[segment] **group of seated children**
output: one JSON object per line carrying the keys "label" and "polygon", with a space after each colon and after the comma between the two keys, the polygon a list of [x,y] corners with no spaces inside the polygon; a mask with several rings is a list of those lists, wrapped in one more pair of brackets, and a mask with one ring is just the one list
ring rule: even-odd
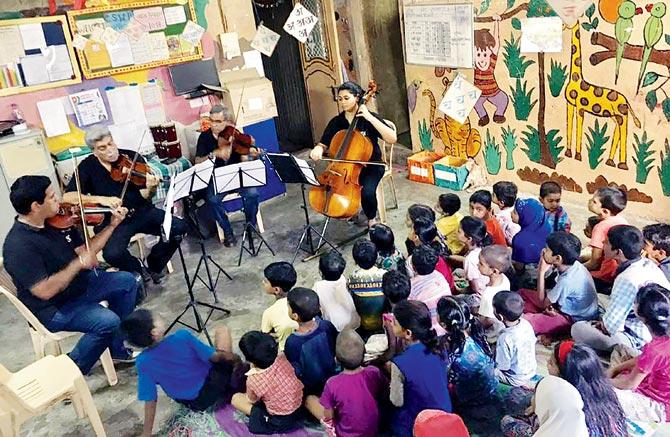
{"label": "group of seated children", "polygon": [[[168,396],[192,409],[201,410],[223,400],[249,417],[249,432],[263,434],[286,432],[301,426],[302,419],[313,415],[332,436],[374,436],[385,433],[396,436],[428,435],[446,425],[457,435],[468,435],[460,419],[484,405],[499,404],[498,384],[532,389],[537,381],[536,342],[556,346],[548,365],[550,375],[539,382],[528,414],[505,416],[499,425],[505,435],[626,436],[625,419],[662,422],[670,416],[670,224],[653,224],[641,230],[629,225],[621,214],[626,205],[626,194],[617,188],[601,188],[594,193],[587,208],[594,214],[584,232],[589,239],[590,254],[583,254],[580,239],[571,233],[571,221],[560,204],[561,188],[554,182],[543,183],[538,200],[517,198],[517,188],[512,182],[497,182],[492,193],[480,189],[469,198],[470,215],[462,216],[459,196],[442,193],[435,208],[414,204],[407,211],[406,257],[397,249],[393,231],[381,223],[370,228],[369,239],[358,240],[351,249],[355,267],[345,276],[346,262],[336,250],[319,258],[320,279],[311,288],[297,287],[298,277],[291,263],[275,262],[264,268],[263,288],[276,299],[263,313],[259,331],[246,332],[238,342],[244,361],[233,353],[230,335],[224,327],[215,332],[215,348],[207,346],[184,329],[164,338],[162,323],[145,310],[138,310],[121,323],[131,344],[144,350],[137,359],[139,400],[146,402],[145,433],[150,434],[156,407],[156,385],[160,385]],[[596,353],[611,355],[611,366],[606,374]],[[603,311],[598,307],[598,292],[610,295]]]}

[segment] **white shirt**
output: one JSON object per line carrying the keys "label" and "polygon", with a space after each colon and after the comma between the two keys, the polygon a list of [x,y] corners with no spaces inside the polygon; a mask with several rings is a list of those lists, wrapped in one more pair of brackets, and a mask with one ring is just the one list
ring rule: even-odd
{"label": "white shirt", "polygon": [[522,386],[528,383],[536,373],[537,365],[535,351],[536,337],[532,327],[528,321],[523,318],[521,318],[518,324],[510,327],[505,327],[499,336],[496,348],[496,363],[497,371],[503,374],[516,386]]}
{"label": "white shirt", "polygon": [[343,275],[336,281],[319,280],[314,284],[313,289],[317,294],[319,298],[323,319],[328,320],[333,324],[338,331],[342,331],[346,326],[356,330],[360,321],[354,305],[353,299],[348,291],[346,277]]}
{"label": "white shirt", "polygon": [[472,292],[478,293],[484,290],[484,288],[489,284],[489,278],[481,274],[478,266],[479,264],[479,256],[482,250],[479,246],[469,251],[465,257],[463,267],[466,278],[469,282],[476,284],[477,289],[473,289]]}
{"label": "white shirt", "polygon": [[487,285],[482,293],[480,298],[479,315],[490,318],[495,319],[494,311],[492,302],[495,295],[500,291],[510,291],[510,282],[508,278],[502,273],[502,280],[500,284],[495,286]]}

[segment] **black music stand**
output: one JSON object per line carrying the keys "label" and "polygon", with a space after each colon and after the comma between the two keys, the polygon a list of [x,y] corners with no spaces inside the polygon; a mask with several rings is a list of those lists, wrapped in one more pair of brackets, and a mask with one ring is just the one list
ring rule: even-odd
{"label": "black music stand", "polygon": [[[266,172],[265,165],[262,159],[248,161],[216,168],[213,175],[215,189],[217,194],[221,194],[239,190],[245,188],[261,187],[266,185]],[[243,252],[247,252],[250,256],[256,257],[264,244],[275,257],[275,252],[257,229],[255,225],[248,221],[245,214],[245,223],[238,260],[238,266],[240,266],[243,254]],[[260,240],[257,246],[254,241],[254,236]]]}
{"label": "black music stand", "polygon": [[[299,242],[295,249],[291,264],[295,263],[298,254],[301,250],[315,256],[323,247],[327,245],[336,250],[336,246],[326,239],[323,231],[319,231],[316,227],[311,224],[307,204],[305,190],[305,184],[316,186],[320,185],[311,167],[303,160],[298,160],[293,156],[289,154],[267,154],[277,174],[283,183],[297,183],[301,185],[302,203],[301,209],[303,209],[305,218],[305,224]],[[315,247],[314,243],[314,234],[319,237],[319,242]],[[303,247],[303,243],[307,243],[307,247]]]}
{"label": "black music stand", "polygon": [[[230,310],[214,305],[220,303],[215,290],[221,274],[232,280],[231,276],[206,252],[205,239],[200,231],[193,193],[207,187],[212,176],[214,162],[210,160],[193,167],[181,173],[173,178],[166,202],[166,220],[164,224],[165,236],[169,237],[168,215],[171,211],[173,202],[184,197],[187,205],[187,213],[185,217],[195,231],[200,249],[200,256],[195,272],[192,277],[189,275],[181,245],[178,248],[182,268],[186,283],[189,300],[181,313],[171,323],[166,329],[167,333],[178,323],[198,333],[204,332],[208,342],[212,345],[212,340],[206,328],[207,323],[215,311],[220,311],[226,316],[230,315]],[[213,296],[214,304],[196,300],[193,289],[197,278]],[[193,310],[196,326],[192,326],[181,319],[189,310]],[[207,317],[203,319],[198,310],[199,306],[209,309]],[[217,271],[216,277],[213,278],[210,262]],[[200,269],[204,266],[206,278],[200,276]],[[178,182],[180,188],[174,189]]]}

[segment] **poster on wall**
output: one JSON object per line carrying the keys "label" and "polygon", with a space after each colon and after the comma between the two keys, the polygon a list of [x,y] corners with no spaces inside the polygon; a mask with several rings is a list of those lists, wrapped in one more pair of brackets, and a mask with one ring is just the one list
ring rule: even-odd
{"label": "poster on wall", "polygon": [[413,5],[404,5],[404,23],[405,57],[408,64],[426,65],[459,68],[473,68],[474,28],[473,4]]}
{"label": "poster on wall", "polygon": [[471,83],[466,80],[463,74],[459,73],[450,86],[440,104],[438,109],[461,124],[465,122],[481,94],[481,90]]}
{"label": "poster on wall", "polygon": [[283,27],[284,30],[299,41],[304,44],[309,36],[314,27],[318,23],[318,18],[315,16],[307,9],[299,3],[297,3],[288,18]]}
{"label": "poster on wall", "polygon": [[72,104],[77,120],[79,126],[86,126],[108,120],[108,114],[101,95],[99,89],[96,88],[69,95],[69,99]]}
{"label": "poster on wall", "polygon": [[537,17],[522,20],[521,25],[521,32],[520,47],[521,53],[537,53],[541,52],[548,53],[560,53],[562,50],[562,29],[563,23],[560,17]]}
{"label": "poster on wall", "polygon": [[270,57],[272,54],[280,38],[280,35],[265,26],[261,24],[259,25],[255,36],[251,43],[251,47],[259,51],[266,56]]}

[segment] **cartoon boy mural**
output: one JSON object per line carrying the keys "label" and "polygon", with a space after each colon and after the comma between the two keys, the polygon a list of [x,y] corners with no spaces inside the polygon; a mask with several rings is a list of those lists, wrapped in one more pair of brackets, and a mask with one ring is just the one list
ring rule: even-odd
{"label": "cartoon boy mural", "polygon": [[474,108],[479,118],[478,126],[486,126],[489,122],[489,117],[484,104],[487,101],[494,105],[496,109],[492,120],[497,123],[504,123],[506,119],[504,115],[509,102],[509,98],[507,94],[499,88],[495,76],[495,68],[500,46],[499,27],[501,16],[493,15],[494,25],[493,35],[486,29],[478,29],[474,31],[475,61],[474,85],[480,89],[482,93],[475,105]]}

